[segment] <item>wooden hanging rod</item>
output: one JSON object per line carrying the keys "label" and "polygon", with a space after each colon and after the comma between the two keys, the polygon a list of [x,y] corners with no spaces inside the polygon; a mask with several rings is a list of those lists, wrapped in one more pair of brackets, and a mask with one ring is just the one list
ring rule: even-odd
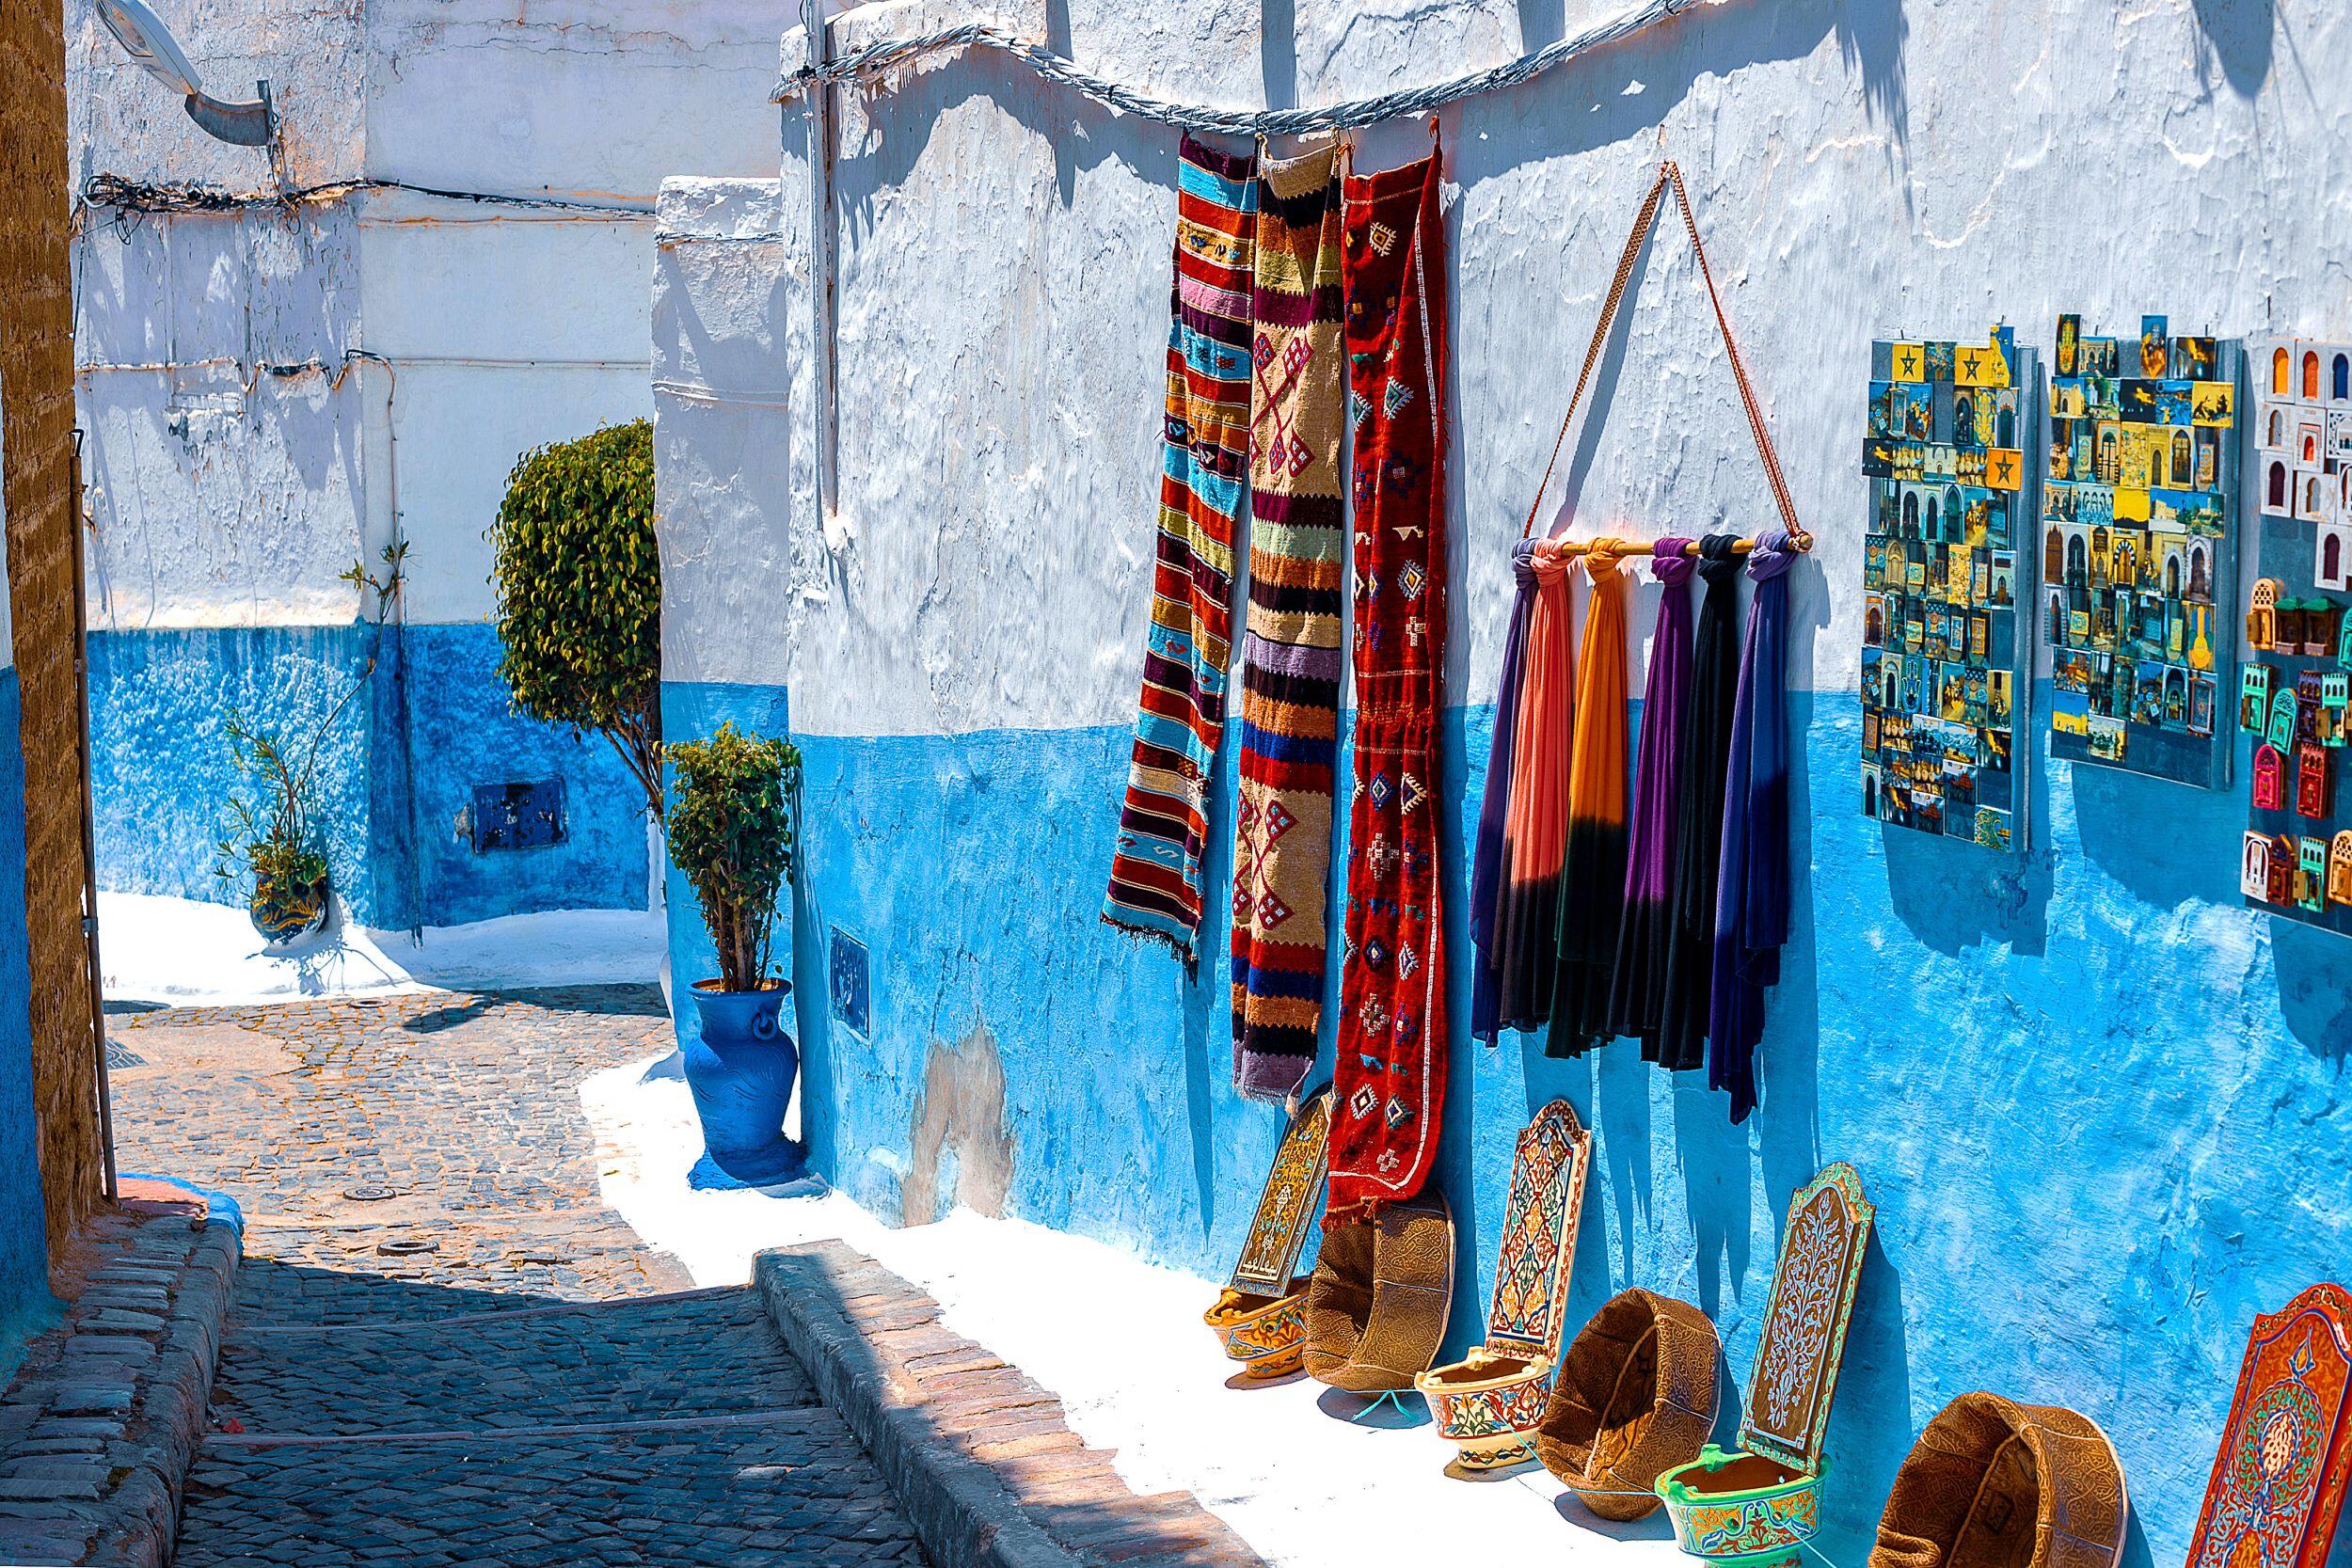
{"label": "wooden hanging rod", "polygon": [[[1599,547],[1609,553],[1627,558],[1652,555],[1653,547],[1649,542],[1602,536],[1588,540],[1577,541],[1545,540],[1555,556],[1581,556]],[[1790,546],[1800,553],[1810,553],[1814,540],[1808,532],[1798,531],[1790,535]],[[1740,538],[1732,546],[1734,556],[1751,555],[1757,545],[1753,538]],[[1698,542],[1692,541],[1685,545],[1682,553],[1686,558],[1697,558],[1700,553]]]}

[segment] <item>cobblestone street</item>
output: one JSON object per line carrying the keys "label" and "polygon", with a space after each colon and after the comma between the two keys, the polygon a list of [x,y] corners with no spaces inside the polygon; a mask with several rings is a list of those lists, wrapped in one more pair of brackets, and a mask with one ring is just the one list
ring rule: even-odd
{"label": "cobblestone street", "polygon": [[230,1195],[244,1209],[246,1249],[214,1391],[213,1427],[188,1478],[177,1560],[184,1568],[307,1564],[866,1564],[924,1561],[886,1486],[844,1423],[819,1402],[751,1290],[693,1291],[675,1260],[648,1249],[597,1197],[596,1148],[574,1088],[590,1072],[664,1051],[669,1026],[651,988],[585,988],[495,995],[111,1013],[114,1105],[123,1169],[169,1173]]}

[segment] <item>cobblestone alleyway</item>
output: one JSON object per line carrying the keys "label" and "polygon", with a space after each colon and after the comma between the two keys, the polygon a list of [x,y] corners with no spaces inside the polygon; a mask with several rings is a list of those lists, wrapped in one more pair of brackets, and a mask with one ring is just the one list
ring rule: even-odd
{"label": "cobblestone alleyway", "polygon": [[694,1291],[674,1259],[649,1250],[597,1197],[595,1143],[573,1087],[592,1071],[663,1051],[669,1034],[657,991],[633,987],[111,1015],[117,1126],[124,1169],[172,1173],[233,1196],[245,1212],[246,1252],[214,1392],[213,1427],[189,1476],[177,1561],[185,1568],[299,1564],[869,1564],[924,1560],[887,1488],[847,1428],[819,1402],[750,1290]]}

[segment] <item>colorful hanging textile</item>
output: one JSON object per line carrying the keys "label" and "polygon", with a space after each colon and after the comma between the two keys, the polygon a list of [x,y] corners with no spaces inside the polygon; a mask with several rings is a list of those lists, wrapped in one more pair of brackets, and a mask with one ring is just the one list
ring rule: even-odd
{"label": "colorful hanging textile", "polygon": [[1536,542],[1523,539],[1515,548],[1514,561],[1518,589],[1505,638],[1471,879],[1470,927],[1474,946],[1472,1037],[1491,1047],[1501,1028],[1499,926],[1508,848],[1506,830],[1515,772],[1514,743],[1523,679],[1529,625],[1537,595],[1537,578],[1529,562]]}
{"label": "colorful hanging textile", "polygon": [[1688,584],[1694,569],[1685,538],[1667,537],[1654,545],[1649,569],[1661,586],[1659,616],[1652,642],[1641,724],[1625,890],[1625,904],[1612,981],[1610,1025],[1612,1033],[1641,1039],[1645,1058],[1656,1060],[1665,991],[1665,958],[1669,942],[1675,818],[1683,716],[1688,702],[1691,672],[1692,612]]}
{"label": "colorful hanging textile", "polygon": [[1447,617],[1443,454],[1444,252],[1436,154],[1414,165],[1345,181],[1344,245],[1351,419],[1354,424],[1355,681],[1358,710],[1353,753],[1348,882],[1335,1085],[1336,1113],[1326,1227],[1364,1219],[1420,1192],[1434,1161],[1444,1098],[1447,1041],[1436,739]]}
{"label": "colorful hanging textile", "polygon": [[1300,1087],[1315,1059],[1327,941],[1326,920],[1343,652],[1344,536],[1340,465],[1343,397],[1339,149],[1334,147],[1291,161],[1262,160],[1257,180],[1248,603],[1244,639],[1231,954],[1235,1087],[1246,1096],[1282,1101]]}
{"label": "colorful hanging textile", "polygon": [[1786,531],[1759,535],[1748,559],[1747,575],[1756,582],[1739,673],[1724,797],[1712,953],[1708,1072],[1709,1086],[1731,1094],[1730,1120],[1742,1121],[1757,1103],[1753,1059],[1764,1027],[1765,991],[1778,980],[1780,950],[1787,938],[1789,893],[1788,805],[1788,740],[1785,697],[1788,571],[1797,555]]}
{"label": "colorful hanging textile", "polygon": [[1617,556],[1594,544],[1581,558],[1590,583],[1577,682],[1574,741],[1569,781],[1566,843],[1560,881],[1556,967],[1546,1053],[1556,1056],[1579,1055],[1608,1037],[1612,975],[1623,907],[1628,848],[1626,726],[1626,579]]}
{"label": "colorful hanging textile", "polygon": [[1522,680],[1514,720],[1514,758],[1495,925],[1499,1025],[1522,1030],[1541,1029],[1549,1016],[1556,963],[1560,880],[1566,843],[1574,690],[1570,630],[1569,557],[1558,553],[1551,540],[1521,540],[1514,559],[1532,603]]}
{"label": "colorful hanging textile", "polygon": [[1665,953],[1664,1003],[1653,1059],[1675,1070],[1690,1070],[1704,1067],[1724,786],[1739,667],[1737,611],[1740,565],[1732,534],[1702,538],[1697,571],[1707,588],[1697,616],[1689,710],[1678,751],[1668,942]]}
{"label": "colorful hanging textile", "polygon": [[1182,142],[1161,492],[1152,606],[1131,768],[1103,919],[1112,926],[1164,942],[1191,965],[1197,961],[1207,792],[1223,722],[1230,635],[1233,531],[1246,494],[1246,440],[1249,418],[1251,289],[1255,194],[1253,157],[1224,154],[1185,136]]}

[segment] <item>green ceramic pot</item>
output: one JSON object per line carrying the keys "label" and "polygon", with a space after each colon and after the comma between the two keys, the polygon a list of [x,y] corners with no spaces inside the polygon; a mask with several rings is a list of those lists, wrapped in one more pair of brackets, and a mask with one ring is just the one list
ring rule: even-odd
{"label": "green ceramic pot", "polygon": [[1802,1568],[1804,1547],[1819,1532],[1822,1474],[1804,1474],[1767,1456],[1707,1446],[1698,1460],[1665,1473],[1655,1485],[1673,1523],[1677,1544],[1689,1555],[1722,1568]]}

